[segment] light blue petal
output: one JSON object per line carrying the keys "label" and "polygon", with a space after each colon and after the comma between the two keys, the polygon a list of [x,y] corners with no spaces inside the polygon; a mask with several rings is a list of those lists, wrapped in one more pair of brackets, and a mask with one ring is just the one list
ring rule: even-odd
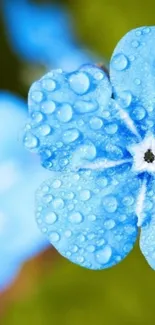
{"label": "light blue petal", "polygon": [[104,72],[96,66],[88,65],[84,65],[79,70],[69,74],[58,70],[54,70],[47,74],[40,80],[34,83],[31,88],[29,94],[29,106],[30,120],[27,127],[24,140],[26,148],[39,153],[44,167],[53,170],[60,170],[79,167],[78,164],[82,163],[82,160],[92,161],[99,158],[104,158],[112,160],[128,159],[130,155],[125,148],[129,144],[137,141],[135,136],[120,117],[119,108],[115,101],[110,98],[111,94],[111,89],[108,78]]}
{"label": "light blue petal", "polygon": [[47,237],[52,244],[62,255],[71,261],[84,267],[91,269],[102,269],[110,267],[121,261],[131,250],[137,237],[137,218],[135,214],[135,204],[141,181],[137,176],[133,177],[129,164],[124,164],[123,166],[115,168],[111,168],[99,173],[88,171],[82,171],[78,173],[68,173],[64,172],[55,174],[54,177],[43,183],[37,191],[36,200],[36,217],[38,225],[41,230]]}
{"label": "light blue petal", "polygon": [[155,178],[154,180],[153,178],[149,180],[147,187],[146,197],[144,202],[143,213],[143,218],[145,221],[142,226],[141,228],[140,241],[140,248],[147,261],[152,268],[155,269]]}
{"label": "light blue petal", "polygon": [[11,0],[4,0],[3,5],[3,13],[4,19],[8,33],[7,33],[11,45],[14,51],[22,58],[31,62],[40,63],[49,66],[61,67],[69,71],[76,68],[80,65],[87,62],[88,58],[85,52],[80,49],[74,40],[72,33],[72,26],[69,15],[65,12],[65,8],[61,8],[58,6],[44,4],[40,5],[21,0],[9,1]]}
{"label": "light blue petal", "polygon": [[[1,140],[0,161],[0,260],[4,262],[0,266],[0,276],[5,273],[5,281],[4,286],[9,285],[11,280],[17,275],[20,265],[28,259],[41,251],[48,246],[48,242],[41,235],[36,225],[34,215],[34,194],[36,189],[42,181],[51,175],[51,173],[49,173],[40,166],[38,159],[34,155],[30,154],[24,150],[20,133],[24,124],[26,116],[26,106],[23,101],[7,93],[0,92],[0,136]],[[0,287],[3,287],[3,281],[1,276]]]}
{"label": "light blue petal", "polygon": [[150,129],[154,132],[155,108],[155,45],[154,47],[155,39],[155,27],[142,27],[131,31],[122,38],[114,50],[110,64],[110,76],[115,98],[117,98],[121,104],[129,113],[131,118],[134,120],[139,132],[143,135]]}

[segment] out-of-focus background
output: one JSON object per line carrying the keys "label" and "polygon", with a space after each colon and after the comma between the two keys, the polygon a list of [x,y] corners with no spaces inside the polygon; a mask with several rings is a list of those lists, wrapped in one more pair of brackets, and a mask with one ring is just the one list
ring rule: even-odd
{"label": "out-of-focus background", "polygon": [[[72,264],[63,258],[52,248],[46,250],[25,263],[15,280],[5,291],[0,294],[0,324],[5,325],[31,324],[44,325],[54,324],[59,325],[100,325],[104,324],[127,325],[152,325],[155,321],[155,272],[150,269],[140,252],[138,244],[128,257],[120,264],[111,269],[100,271],[89,271]],[[56,5],[67,12],[72,22],[69,30],[76,42],[76,47],[89,51],[84,55],[98,57],[100,61],[108,61],[116,44],[122,36],[132,28],[145,25],[155,25],[155,0],[150,1],[132,0],[128,1],[120,0],[115,1],[101,0],[64,0],[58,1],[34,0],[28,2],[35,4],[48,3],[52,5]],[[0,25],[0,89],[10,91],[26,99],[30,84],[47,70],[44,64],[25,57],[21,51],[12,46],[13,38],[11,43],[5,15],[7,11],[3,8],[4,2],[9,2],[9,0],[2,1]],[[10,0],[10,3],[19,3],[16,8],[17,18],[22,16],[22,8],[20,4],[26,0]],[[21,31],[24,21],[17,19],[17,32]],[[47,27],[41,37],[46,38]],[[3,259],[0,259],[0,267],[3,267]],[[53,58],[53,66],[56,64]],[[29,24],[29,18],[26,23]]]}

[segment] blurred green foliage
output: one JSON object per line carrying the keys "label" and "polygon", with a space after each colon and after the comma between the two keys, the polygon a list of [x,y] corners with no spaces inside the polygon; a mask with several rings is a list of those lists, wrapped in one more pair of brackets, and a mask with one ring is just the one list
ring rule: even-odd
{"label": "blurred green foliage", "polygon": [[[139,325],[154,324],[155,320],[154,295],[155,289],[155,275],[154,271],[150,269],[137,247],[121,264],[111,269],[103,271],[91,271],[83,269],[70,263],[61,257],[54,265],[49,264],[47,274],[41,274],[37,285],[33,289],[31,293],[22,299],[20,298],[10,304],[0,324],[5,325],[16,325],[20,324],[25,325],[50,325],[48,324],[63,325],[111,325]],[[146,1],[102,0],[80,0],[76,1],[70,0],[63,1],[72,14],[77,37],[82,40],[84,46],[93,50],[98,54],[109,59],[115,46],[121,37],[132,28],[145,25],[155,25],[155,0]],[[25,67],[23,62],[18,60],[16,56],[10,50],[6,40],[6,35],[1,23],[0,29],[1,41],[1,69],[0,88],[11,90],[26,97],[27,93],[27,84],[21,81],[21,76],[22,72]]]}

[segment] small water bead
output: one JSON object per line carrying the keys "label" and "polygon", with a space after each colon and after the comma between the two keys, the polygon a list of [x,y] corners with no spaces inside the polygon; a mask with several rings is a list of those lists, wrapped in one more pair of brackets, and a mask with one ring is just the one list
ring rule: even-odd
{"label": "small water bead", "polygon": [[77,257],[77,262],[82,263],[84,262],[84,257],[80,256]]}
{"label": "small water bead", "polygon": [[97,80],[102,80],[104,78],[104,74],[101,72],[99,71],[94,74],[94,78]]}
{"label": "small water bead", "polygon": [[142,106],[139,106],[135,108],[132,113],[133,118],[138,121],[143,119],[146,115],[146,111],[145,110]]}
{"label": "small water bead", "polygon": [[66,230],[65,233],[64,233],[67,238],[70,238],[72,236],[72,232],[70,230]]}
{"label": "small water bead", "polygon": [[146,34],[150,33],[151,29],[152,28],[146,27],[143,29],[143,33]]}
{"label": "small water bead", "polygon": [[91,117],[90,123],[90,127],[95,130],[101,129],[103,125],[103,121],[99,118],[97,117],[93,117],[92,119]]}
{"label": "small water bead", "polygon": [[50,91],[51,91],[55,90],[56,86],[56,82],[53,80],[49,78],[45,78],[47,79],[43,79],[42,82],[42,86],[45,90]]}
{"label": "small water bead", "polygon": [[138,41],[134,40],[135,41],[131,41],[133,42],[131,43],[133,48],[138,48],[140,44]]}
{"label": "small water bead", "polygon": [[81,213],[77,212],[75,212],[69,216],[69,219],[71,223],[79,224],[80,223],[83,221],[83,215],[82,217]]}
{"label": "small water bead", "polygon": [[48,194],[46,196],[45,194],[43,198],[44,202],[45,203],[47,204],[51,202],[53,198],[52,195]]}
{"label": "small water bead", "polygon": [[86,238],[84,235],[80,235],[78,238],[78,239],[81,243],[85,242]]}
{"label": "small water bead", "polygon": [[90,215],[88,215],[88,220],[91,221],[95,221],[96,219],[96,215],[92,214]]}
{"label": "small water bead", "polygon": [[115,221],[111,219],[107,220],[104,222],[105,229],[106,228],[108,230],[109,230],[115,227]]}
{"label": "small water bead", "polygon": [[48,228],[45,227],[41,228],[41,231],[44,233],[48,232],[47,231],[47,229]]}
{"label": "small water bead", "polygon": [[69,192],[65,194],[65,198],[69,200],[72,200],[74,198],[75,194],[73,192]]}
{"label": "small water bead", "polygon": [[102,249],[97,251],[96,254],[96,259],[99,264],[104,264],[108,263],[112,255],[112,250],[110,246],[108,245],[107,245]]}
{"label": "small water bead", "polygon": [[48,185],[44,185],[41,190],[42,190],[43,193],[48,193],[50,189]]}
{"label": "small water bead", "polygon": [[51,243],[54,243],[59,241],[60,239],[60,235],[56,232],[51,232],[49,238]]}
{"label": "small water bead", "polygon": [[107,212],[112,213],[116,211],[118,203],[117,202],[116,198],[113,196],[110,195],[103,198],[103,204],[104,208]]}
{"label": "small water bead", "polygon": [[141,80],[138,78],[137,77],[134,81],[136,85],[140,85],[141,84]]}
{"label": "small water bead", "polygon": [[32,124],[33,122],[37,124],[41,123],[44,119],[44,115],[42,113],[35,111],[37,112],[32,113],[31,118],[32,116]]}
{"label": "small water bead", "polygon": [[115,134],[117,132],[118,128],[117,124],[113,123],[109,123],[109,124],[105,126],[105,130],[107,134]]}
{"label": "small water bead", "polygon": [[45,222],[48,224],[52,224],[56,222],[57,220],[57,215],[53,212],[48,213],[45,217]]}
{"label": "small water bead", "polygon": [[132,63],[135,59],[135,56],[134,55],[130,55],[129,58],[129,59]]}
{"label": "small water bead", "polygon": [[80,192],[80,200],[85,201],[89,200],[91,196],[91,194],[89,190],[84,190]]}
{"label": "small water bead", "polygon": [[142,32],[140,30],[136,30],[135,34],[136,32],[136,36],[141,36]]}
{"label": "small water bead", "polygon": [[39,139],[35,136],[30,133],[27,133],[25,136],[23,142],[24,140],[24,144],[26,148],[30,149],[34,149],[38,147],[39,145]]}
{"label": "small water bead", "polygon": [[53,201],[53,205],[54,209],[59,210],[57,209],[62,209],[64,206],[64,202],[61,198],[57,198]]}
{"label": "small water bead", "polygon": [[122,108],[126,108],[129,107],[132,101],[132,99],[133,97],[131,92],[129,91],[122,91],[119,95],[118,99],[117,99],[119,103]]}
{"label": "small water bead", "polygon": [[56,180],[52,183],[52,187],[55,189],[60,188],[60,187],[62,183],[58,178],[57,180]]}
{"label": "small water bead", "polygon": [[56,105],[55,102],[51,101],[45,101],[42,105],[41,110],[42,108],[42,112],[48,115],[52,114],[55,110],[56,109]]}
{"label": "small water bead", "polygon": [[96,243],[98,247],[100,247],[104,245],[105,244],[105,240],[103,239],[100,240],[96,242]]}
{"label": "small water bead", "polygon": [[81,72],[76,72],[78,73],[74,73],[70,75],[69,79],[69,83],[72,90],[76,93],[81,95],[86,93],[88,90],[90,86],[90,82],[88,77],[85,73]]}
{"label": "small water bead", "polygon": [[40,103],[43,99],[43,97],[44,97],[42,92],[40,91],[34,90],[36,91],[32,91],[31,96],[32,100],[36,102],[36,103]]}
{"label": "small water bead", "polygon": [[57,113],[57,117],[60,121],[65,123],[69,122],[72,118],[73,112],[72,113],[72,108],[69,104],[66,104],[62,105],[60,109],[59,109]]}
{"label": "small water bead", "polygon": [[71,249],[72,252],[75,253],[77,252],[79,248],[78,247],[77,245],[73,245]]}
{"label": "small water bead", "polygon": [[64,143],[69,144],[67,143],[71,143],[75,141],[79,138],[80,134],[78,130],[73,128],[71,129],[70,129],[63,133],[63,136],[62,136]]}
{"label": "small water bead", "polygon": [[86,246],[88,247],[86,248],[88,252],[94,252],[95,250],[95,246],[93,245],[88,245],[90,246]]}
{"label": "small water bead", "polygon": [[111,61],[112,68],[118,71],[122,71],[126,69],[128,66],[128,58],[122,53],[118,53],[120,54],[116,54],[112,59],[112,63]]}
{"label": "small water bead", "polygon": [[74,105],[74,108],[76,112],[82,114],[96,111],[98,109],[98,105],[96,101],[94,100],[91,101],[77,100]]}
{"label": "small water bead", "polygon": [[106,187],[108,183],[108,181],[106,177],[103,177],[97,180],[97,184],[102,188]]}
{"label": "small water bead", "polygon": [[44,124],[40,126],[39,130],[41,135],[43,136],[47,136],[51,133],[51,129],[50,125],[46,124]]}
{"label": "small water bead", "polygon": [[133,197],[131,196],[127,196],[123,198],[123,204],[126,206],[131,206],[134,202],[135,201]]}

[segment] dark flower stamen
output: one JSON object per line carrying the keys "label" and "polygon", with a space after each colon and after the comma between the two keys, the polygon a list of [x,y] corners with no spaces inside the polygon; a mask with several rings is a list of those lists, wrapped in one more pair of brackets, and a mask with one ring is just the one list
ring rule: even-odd
{"label": "dark flower stamen", "polygon": [[155,157],[151,150],[152,149],[147,149],[149,150],[145,153],[144,158],[144,160],[148,163],[152,163],[155,159]]}

